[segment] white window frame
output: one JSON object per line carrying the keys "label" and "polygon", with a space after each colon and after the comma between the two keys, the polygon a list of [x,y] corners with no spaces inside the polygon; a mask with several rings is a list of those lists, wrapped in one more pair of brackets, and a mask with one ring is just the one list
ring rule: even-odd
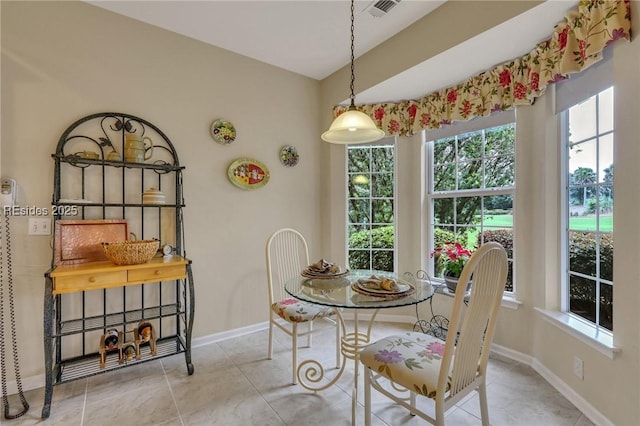
{"label": "white window frame", "polygon": [[[437,194],[432,194],[434,177],[433,172],[433,145],[432,141],[497,127],[508,124],[516,124],[515,110],[511,110],[492,114],[491,116],[478,118],[470,121],[456,123],[436,130],[426,131],[424,136],[425,148],[426,173],[425,196],[427,210],[425,245],[430,253],[434,250],[433,213],[433,200],[439,198],[446,198],[459,195],[468,196],[512,195],[513,200],[514,218],[512,228],[513,243],[512,271],[513,291],[505,291],[505,296],[514,301],[513,308],[519,304],[515,301],[516,279],[516,258],[515,241],[516,237],[515,230],[516,223],[515,212],[515,194],[516,190],[515,173],[513,186],[498,189],[492,188],[441,192]],[[428,258],[427,270],[433,275],[434,269],[434,259]],[[514,166],[515,162],[516,150],[514,145]]]}
{"label": "white window frame", "polygon": [[[394,150],[393,161],[393,177],[392,181],[393,187],[393,197],[391,198],[393,205],[393,219],[394,239],[394,245],[392,250],[393,256],[393,272],[398,271],[397,246],[397,187],[397,149],[395,137],[388,137],[374,143],[354,145],[347,145],[347,151],[345,157],[345,169],[346,173],[345,186],[346,201],[345,222],[345,237],[346,235],[345,245],[348,265],[350,262],[349,231],[349,227],[351,223],[349,219],[349,201],[351,198],[349,195],[349,183],[351,174],[349,171],[349,148],[372,148],[390,147]],[[372,266],[372,261],[374,252],[379,251],[389,251],[376,249],[370,246],[369,251],[370,266]],[[376,224],[374,223],[369,223],[369,229],[372,230]],[[370,204],[376,197],[370,197],[368,199]],[[369,175],[372,176],[375,172],[370,170]],[[389,197],[383,197],[385,200]]]}
{"label": "white window frame", "polygon": [[[622,349],[613,345],[613,334],[598,332],[593,324],[577,316],[568,313],[562,303],[568,296],[566,281],[566,257],[564,248],[567,243],[567,232],[561,232],[558,250],[560,254],[561,267],[558,292],[560,298],[558,307],[533,308],[541,314],[543,319],[565,331],[570,335],[609,358],[613,360]],[[613,53],[614,49],[604,49],[602,60],[580,73],[574,74],[570,78],[555,84],[555,113],[559,115],[563,135],[567,125],[564,121],[561,112],[574,105],[614,85]],[[568,224],[561,222],[568,217],[567,205],[562,197],[564,189],[567,185],[568,174],[565,169],[565,150],[562,143],[562,135],[559,135],[558,152],[562,161],[559,185],[560,193],[560,227],[565,230]]]}
{"label": "white window frame", "polygon": [[[614,87],[610,86],[577,102],[561,112],[561,123],[562,135],[561,139],[562,153],[562,172],[561,176],[562,200],[561,208],[562,218],[562,227],[563,231],[561,241],[562,266],[560,310],[571,317],[575,323],[583,323],[580,328],[591,329],[590,334],[594,335],[597,340],[602,340],[612,346],[613,333],[599,324],[600,303],[598,301],[600,296],[599,285],[601,280],[599,260],[597,263],[595,280],[596,284],[596,301],[595,305],[596,313],[596,322],[593,322],[570,311],[569,300],[569,278],[570,274],[568,254],[569,236],[570,229],[569,224],[570,219],[569,198],[569,184],[568,180],[569,170],[569,109],[599,95],[604,91]],[[599,139],[615,132],[615,128],[601,132],[599,128],[599,115],[598,100],[596,100],[596,126],[595,133],[585,140],[595,139],[599,147]],[[598,164],[600,155],[599,150],[596,148],[596,164]],[[601,231],[597,221],[595,234],[600,235]],[[595,185],[597,189],[600,185],[599,180]]]}

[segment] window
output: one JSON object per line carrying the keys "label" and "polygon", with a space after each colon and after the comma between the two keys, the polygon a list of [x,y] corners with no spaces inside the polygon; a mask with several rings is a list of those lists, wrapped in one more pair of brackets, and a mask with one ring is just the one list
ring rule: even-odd
{"label": "window", "polygon": [[567,184],[565,188],[566,232],[564,247],[566,270],[565,282],[563,290],[563,309],[593,323],[597,329],[613,330],[612,314],[613,290],[613,187],[614,166],[613,88],[611,87],[570,108],[563,112],[564,132],[563,141]]}
{"label": "window", "polygon": [[[512,122],[498,126],[454,135],[434,140],[428,143],[427,156],[428,169],[431,175],[427,187],[427,199],[429,203],[429,242],[432,249],[441,246],[445,243],[455,241],[472,250],[489,241],[496,241],[502,244],[507,251],[509,260],[509,270],[506,287],[506,291],[513,291],[513,199],[515,191],[515,123]],[[435,276],[442,276],[444,272],[438,261],[433,259],[430,266],[431,273]]]}
{"label": "window", "polygon": [[348,260],[350,269],[373,269],[394,272],[395,236],[395,214],[394,210],[395,198],[395,149],[393,144],[347,146],[347,212]]}

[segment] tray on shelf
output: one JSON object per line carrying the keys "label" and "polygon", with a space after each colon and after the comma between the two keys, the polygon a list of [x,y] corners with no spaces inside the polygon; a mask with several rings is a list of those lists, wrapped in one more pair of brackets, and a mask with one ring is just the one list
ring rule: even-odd
{"label": "tray on shelf", "polygon": [[128,225],[126,220],[118,219],[103,219],[101,220],[56,220],[55,225],[54,262],[55,266],[107,260],[101,242],[107,242],[124,241],[128,239]]}

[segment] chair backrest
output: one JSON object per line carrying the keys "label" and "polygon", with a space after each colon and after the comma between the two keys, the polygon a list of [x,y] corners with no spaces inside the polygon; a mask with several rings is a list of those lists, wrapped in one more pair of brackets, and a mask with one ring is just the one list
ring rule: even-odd
{"label": "chair backrest", "polygon": [[286,281],[300,274],[309,264],[308,246],[304,238],[300,232],[290,228],[283,228],[273,233],[266,242],[266,252],[267,272],[269,291],[269,305],[286,297],[284,289],[284,285]]}
{"label": "chair backrest", "polygon": [[[445,396],[447,381],[451,376],[449,394],[453,396],[465,389],[475,381],[479,374],[484,376],[495,329],[497,316],[506,282],[508,265],[506,251],[498,242],[487,242],[475,251],[465,266],[458,282],[457,289],[462,289],[456,292],[449,326],[450,334],[446,341],[438,385],[437,394]],[[463,310],[467,282],[472,278],[472,285],[467,308]],[[460,330],[456,340],[455,330]]]}

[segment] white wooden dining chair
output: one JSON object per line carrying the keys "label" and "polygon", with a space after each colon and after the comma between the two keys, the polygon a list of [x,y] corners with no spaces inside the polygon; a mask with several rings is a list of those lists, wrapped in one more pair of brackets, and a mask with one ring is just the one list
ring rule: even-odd
{"label": "white wooden dining chair", "polygon": [[[327,327],[314,328],[313,323],[317,321],[327,321],[328,325],[335,328],[336,338],[336,369],[340,363],[340,325],[335,319],[336,309],[304,302],[286,294],[284,287],[287,280],[300,276],[301,272],[309,265],[308,245],[300,232],[290,228],[284,228],[273,233],[266,242],[266,254],[269,301],[269,329],[268,358],[272,360],[273,350],[273,337],[274,325],[292,338],[292,383],[297,385],[297,373],[298,363],[297,359],[298,337],[307,337],[307,347],[311,347],[312,341],[312,333],[319,331],[325,331]],[[301,327],[302,323],[306,323],[306,327]]]}
{"label": "white wooden dining chair", "polygon": [[[482,423],[489,426],[489,417],[486,390],[486,370],[498,312],[505,286],[507,273],[507,256],[503,247],[494,241],[481,246],[468,261],[461,275],[455,296],[450,322],[449,333],[445,341],[423,333],[409,332],[384,338],[369,345],[360,353],[360,359],[365,367],[365,425],[371,425],[371,387],[409,410],[412,415],[417,415],[435,425],[444,425],[445,412],[475,389],[479,395]],[[416,407],[416,394],[435,400],[435,417]],[[463,310],[466,284],[474,276],[467,308]]]}

